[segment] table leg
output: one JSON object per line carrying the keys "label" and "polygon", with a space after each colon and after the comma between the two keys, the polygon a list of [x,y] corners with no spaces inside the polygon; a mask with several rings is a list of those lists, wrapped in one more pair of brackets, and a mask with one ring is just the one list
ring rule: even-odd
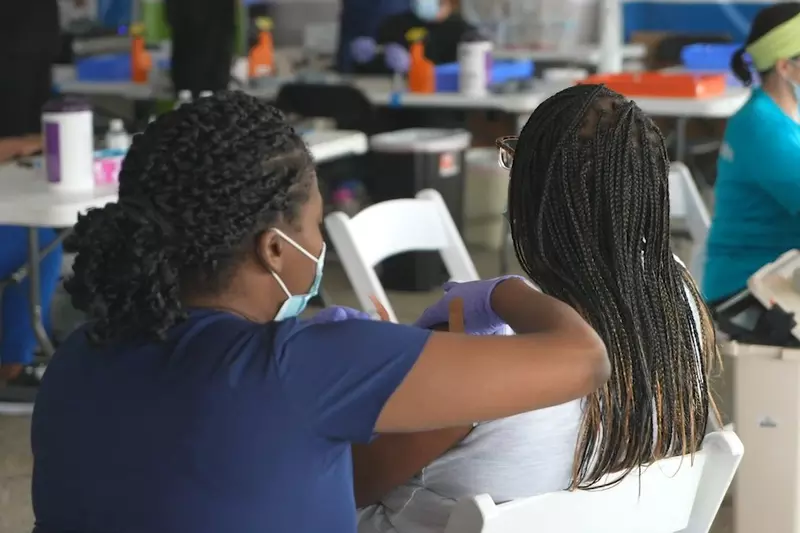
{"label": "table leg", "polygon": [[[3,293],[8,286],[21,283],[29,274],[30,269],[28,264],[24,264],[7,279],[0,280],[0,300],[2,300]],[[57,238],[46,247],[38,253],[38,259],[41,261],[58,246],[61,244],[71,231],[67,230],[62,232]],[[0,338],[3,334],[2,325],[2,310],[0,305]],[[32,307],[30,313],[33,314]],[[38,233],[36,236],[38,241]]]}
{"label": "table leg", "polygon": [[52,356],[54,352],[54,348],[45,329],[43,320],[42,309],[40,279],[40,264],[41,256],[39,248],[38,228],[28,228],[28,243],[29,263],[28,267],[29,279],[29,292],[31,323],[36,337],[42,350],[47,357]]}
{"label": "table leg", "polygon": [[675,160],[684,163],[687,155],[687,127],[688,119],[685,117],[678,117],[676,123],[676,147]]}

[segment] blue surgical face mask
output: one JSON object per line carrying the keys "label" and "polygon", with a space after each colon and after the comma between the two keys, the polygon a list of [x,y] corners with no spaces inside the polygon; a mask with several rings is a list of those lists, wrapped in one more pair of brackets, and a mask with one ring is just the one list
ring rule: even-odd
{"label": "blue surgical face mask", "polygon": [[274,277],[283,291],[286,295],[287,299],[281,306],[274,319],[276,321],[282,321],[299,316],[306,308],[309,301],[316,296],[317,296],[323,275],[323,270],[326,248],[324,242],[319,257],[316,257],[292,239],[279,230],[275,229],[275,232],[299,251],[313,261],[316,262],[316,270],[314,279],[307,293],[304,294],[292,295],[283,281],[278,275],[273,272]]}
{"label": "blue surgical face mask", "polygon": [[428,22],[436,20],[440,11],[440,0],[412,0],[411,9],[417,17],[424,21]]}
{"label": "blue surgical face mask", "polygon": [[[796,101],[800,106],[800,83],[795,82],[791,79],[787,79],[793,89]],[[800,71],[800,64],[794,60],[789,61],[796,70]]]}

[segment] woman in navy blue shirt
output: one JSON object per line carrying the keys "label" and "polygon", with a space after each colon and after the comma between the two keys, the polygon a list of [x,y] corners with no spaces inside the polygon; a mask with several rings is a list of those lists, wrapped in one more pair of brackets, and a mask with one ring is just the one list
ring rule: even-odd
{"label": "woman in navy blue shirt", "polygon": [[[34,457],[33,502],[39,533],[279,533],[356,532],[350,442],[367,442],[375,432],[402,432],[462,424],[562,403],[588,394],[604,383],[609,371],[605,348],[594,331],[571,308],[515,279],[482,281],[494,287],[485,298],[468,301],[470,317],[482,316],[489,326],[503,321],[520,333],[514,337],[471,337],[361,319],[300,321],[296,318],[320,284],[325,249],[320,229],[323,208],[312,159],[302,140],[275,109],[241,93],[222,92],[162,116],[135,139],[121,170],[119,201],[82,216],[67,247],[77,252],[73,276],[66,285],[75,305],[93,319],[60,347],[45,375],[34,412],[32,442]],[[469,294],[470,283],[450,289],[449,295]]]}

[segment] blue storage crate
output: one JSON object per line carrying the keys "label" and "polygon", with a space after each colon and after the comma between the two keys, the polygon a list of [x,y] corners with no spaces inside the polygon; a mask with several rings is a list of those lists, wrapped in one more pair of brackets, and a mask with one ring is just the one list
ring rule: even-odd
{"label": "blue storage crate", "polygon": [[80,60],[76,62],[76,76],[79,81],[90,82],[114,82],[129,81],[131,78],[131,63],[130,54],[126,53],[124,54],[112,54],[93,56]]}
{"label": "blue storage crate", "polygon": [[729,70],[732,57],[737,50],[743,46],[740,44],[694,44],[683,47],[681,51],[681,57],[683,65],[690,70],[718,71],[725,70]]}
{"label": "blue storage crate", "polygon": [[[695,44],[685,46],[681,51],[681,57],[684,67],[689,71],[707,73],[725,73],[728,86],[742,86],[741,82],[732,72],[730,66],[732,58],[736,51],[742,47],[742,44]],[[754,79],[757,79],[757,74],[753,72]]]}
{"label": "blue storage crate", "polygon": [[[533,60],[495,60],[492,65],[490,85],[496,85],[515,80],[524,80],[532,78],[535,72],[535,66]],[[458,63],[449,63],[441,65],[435,67],[436,89],[437,92],[457,92],[459,89],[459,75],[460,69]]]}
{"label": "blue storage crate", "polygon": [[[80,60],[76,62],[76,76],[78,81],[89,82],[125,82],[131,80],[131,60],[129,52],[121,54],[110,54],[93,56]],[[155,67],[161,70],[167,70],[169,67],[169,60],[158,60]]]}

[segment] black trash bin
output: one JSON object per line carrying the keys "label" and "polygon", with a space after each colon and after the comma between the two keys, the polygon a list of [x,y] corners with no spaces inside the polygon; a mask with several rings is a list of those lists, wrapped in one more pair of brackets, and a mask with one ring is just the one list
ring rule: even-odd
{"label": "black trash bin", "polygon": [[[368,186],[370,197],[375,201],[403,198],[413,198],[421,189],[435,189],[441,194],[459,231],[463,231],[463,205],[464,197],[465,153],[471,143],[471,135],[467,130],[412,128],[375,135],[370,140],[370,156]],[[392,290],[419,291],[429,291],[447,280],[447,272],[437,252],[416,252],[398,255],[385,261],[381,266],[381,281],[385,288]]]}

